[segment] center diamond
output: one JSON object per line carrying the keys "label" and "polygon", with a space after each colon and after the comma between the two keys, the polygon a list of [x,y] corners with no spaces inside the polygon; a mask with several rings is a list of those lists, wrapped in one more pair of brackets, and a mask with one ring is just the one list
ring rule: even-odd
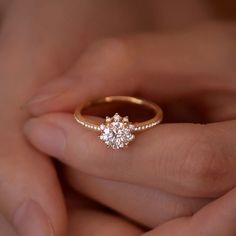
{"label": "center diamond", "polygon": [[128,145],[129,142],[133,140],[135,136],[132,133],[134,129],[134,125],[132,125],[131,121],[130,123],[128,117],[124,117],[122,118],[117,112],[112,118],[108,117],[106,119],[106,123],[101,125],[100,126],[101,133],[100,138],[103,141],[110,147],[114,149],[119,149],[124,147]]}

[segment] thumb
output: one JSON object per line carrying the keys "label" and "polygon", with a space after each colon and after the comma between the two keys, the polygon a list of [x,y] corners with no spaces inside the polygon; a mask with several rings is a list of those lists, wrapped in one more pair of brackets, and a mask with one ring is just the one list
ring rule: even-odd
{"label": "thumb", "polygon": [[180,236],[190,236],[188,235],[197,236],[236,236],[236,224],[235,226],[236,219],[236,188],[235,188],[229,192],[222,197],[207,205],[201,210],[191,217],[181,218],[174,220],[160,226],[155,229],[144,234],[146,236],[167,236],[171,235]]}

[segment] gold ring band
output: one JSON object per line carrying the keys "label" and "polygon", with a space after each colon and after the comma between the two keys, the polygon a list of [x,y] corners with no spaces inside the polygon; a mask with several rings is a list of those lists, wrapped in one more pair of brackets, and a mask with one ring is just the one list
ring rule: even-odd
{"label": "gold ring band", "polygon": [[[161,122],[163,117],[163,113],[161,108],[156,104],[152,102],[142,99],[134,97],[126,96],[109,96],[103,98],[97,99],[78,106],[74,114],[76,121],[83,126],[89,129],[96,131],[101,132],[100,138],[109,146],[115,149],[123,148],[123,147],[127,146],[130,141],[134,139],[133,133],[139,131],[143,131],[151,128],[155,126]],[[114,102],[124,102],[139,105],[148,108],[154,112],[154,117],[148,120],[143,122],[139,122],[131,123],[128,117],[122,117],[117,113],[112,117],[106,117],[106,122],[102,124],[94,121],[90,120],[83,115],[83,111],[87,108],[101,104],[106,103],[111,103]]]}

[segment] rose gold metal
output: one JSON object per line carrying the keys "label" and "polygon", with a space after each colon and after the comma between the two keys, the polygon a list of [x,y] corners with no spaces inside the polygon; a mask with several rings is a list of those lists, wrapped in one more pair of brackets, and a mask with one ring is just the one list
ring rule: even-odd
{"label": "rose gold metal", "polygon": [[133,122],[134,127],[134,131],[143,131],[151,128],[162,122],[163,117],[163,113],[161,108],[156,104],[152,102],[142,99],[134,97],[126,96],[108,96],[103,98],[102,98],[91,101],[82,105],[78,106],[74,114],[76,121],[80,124],[89,129],[95,130],[96,131],[100,131],[100,127],[101,123],[96,122],[84,117],[82,113],[83,113],[84,109],[104,103],[121,102],[125,102],[140,105],[140,107],[144,106],[154,111],[155,114],[154,117],[146,121],[142,122]]}

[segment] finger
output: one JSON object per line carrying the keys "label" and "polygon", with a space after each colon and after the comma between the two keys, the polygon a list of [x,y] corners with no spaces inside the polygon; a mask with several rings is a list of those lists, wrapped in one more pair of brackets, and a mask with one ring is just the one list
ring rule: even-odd
{"label": "finger", "polygon": [[[235,224],[236,220],[236,190],[234,187],[234,189],[224,196],[223,197],[208,205],[200,211],[194,216],[192,220],[193,222],[193,226],[192,227],[196,229],[197,235],[199,234],[200,236],[201,231],[203,231],[205,235],[211,235],[222,236],[226,235],[229,236],[233,235],[232,236],[236,234],[236,228]],[[200,231],[200,226],[204,226],[203,227]]]}
{"label": "finger", "polygon": [[13,236],[17,236],[17,235],[14,229],[5,218],[6,217],[3,217],[0,213],[0,235]]}
{"label": "finger", "polygon": [[88,203],[84,203],[82,199],[77,197],[76,201],[79,202],[79,206],[74,206],[69,209],[69,221],[68,236],[85,236],[92,235],[111,236],[109,235],[116,236],[124,235],[131,236],[138,236],[142,234],[142,229],[123,218],[110,212],[104,211],[101,207],[97,207],[93,204]]}
{"label": "finger", "polygon": [[187,235],[198,236],[234,236],[236,233],[236,228],[235,224],[236,218],[236,200],[235,202],[236,194],[236,189],[234,189],[222,197],[211,203],[198,212],[192,217],[188,218],[182,218],[168,222],[153,230],[142,235],[149,236],[168,236],[173,234],[177,236],[189,236]]}
{"label": "finger", "polygon": [[91,132],[77,124],[71,114],[50,114],[30,120],[25,127],[25,134],[35,147],[42,151],[83,172],[107,179],[139,184],[147,186],[157,187],[165,191],[186,196],[201,197],[214,197],[219,195],[231,188],[235,185],[235,170],[236,166],[235,151],[235,134],[236,122],[232,121],[212,124],[208,125],[190,124],[175,124],[161,125],[139,135],[133,143],[127,149],[121,150],[117,150],[107,149],[105,145],[98,140],[97,133]]}
{"label": "finger", "polygon": [[91,176],[78,171],[78,170],[66,167],[65,171],[67,180],[72,187],[79,192],[91,198],[125,216],[132,220],[148,227],[153,228],[160,224],[172,219],[183,216],[189,216],[193,214],[202,207],[207,204],[210,200],[208,199],[187,198],[181,197],[161,191],[157,189],[119,182],[102,179]]}
{"label": "finger", "polygon": [[116,236],[124,235],[133,236],[138,236],[142,234],[141,229],[131,224],[130,224],[120,217],[111,215],[103,212],[98,211],[91,209],[78,209],[78,211],[72,213],[70,217],[69,232],[68,236],[85,236],[92,235],[111,236],[109,235]]}
{"label": "finger", "polygon": [[32,114],[37,115],[48,112],[55,111],[67,111],[73,109],[78,104],[90,99],[108,95],[133,94],[137,94],[161,102],[167,102],[176,98],[197,97],[198,104],[205,104],[201,100],[206,95],[210,95],[214,92],[222,94],[227,94],[235,92],[236,86],[234,78],[235,72],[235,68],[232,63],[228,63],[228,61],[234,61],[235,55],[234,39],[233,37],[234,27],[210,24],[181,33],[161,34],[148,34],[126,37],[119,39],[105,40],[90,48],[60,80],[44,87],[26,106]]}
{"label": "finger", "polygon": [[[121,13],[127,21],[116,20],[111,25],[104,13],[107,9],[107,3],[98,8],[92,3],[81,1],[49,1],[45,2],[25,0],[26,1],[7,1],[7,11],[1,16],[0,71],[1,77],[0,96],[2,112],[1,116],[0,139],[1,143],[0,152],[0,210],[9,221],[16,226],[22,235],[45,236],[50,232],[48,221],[52,224],[56,235],[60,236],[64,234],[66,226],[66,213],[62,194],[55,169],[49,159],[29,147],[21,133],[22,122],[27,117],[19,111],[19,107],[24,99],[35,91],[42,82],[53,78],[66,70],[86,45],[97,38],[117,30],[122,32],[124,24],[127,31],[136,27],[135,15],[128,11],[124,14],[125,3],[118,12],[115,5],[111,4],[114,19],[119,19]],[[97,24],[93,24],[96,18]],[[90,19],[93,14],[93,20]]]}
{"label": "finger", "polygon": [[[0,169],[0,210],[6,218],[16,229],[18,234],[26,236],[50,235],[54,230],[56,236],[60,236],[64,235],[66,224],[66,212],[63,198],[56,172],[50,159],[30,147],[23,138],[23,136],[20,132],[14,136],[7,134],[4,135],[4,140],[0,141],[4,144],[1,148]],[[12,129],[8,128],[9,133],[14,132],[15,128]]]}

